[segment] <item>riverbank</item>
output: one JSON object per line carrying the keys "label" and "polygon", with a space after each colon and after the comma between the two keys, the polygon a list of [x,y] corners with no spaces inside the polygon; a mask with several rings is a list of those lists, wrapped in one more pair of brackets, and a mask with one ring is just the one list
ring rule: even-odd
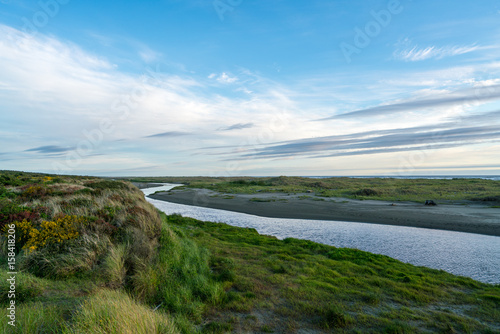
{"label": "riverbank", "polygon": [[428,333],[496,333],[499,329],[499,285],[485,285],[465,277],[455,276],[445,272],[404,263],[385,256],[347,248],[338,248],[305,240],[289,238],[281,240],[271,236],[259,235],[255,229],[236,227],[225,224],[198,220],[177,215],[169,215],[167,221],[213,254],[211,261],[214,275],[223,282],[227,295],[226,301],[209,314],[203,321],[207,324],[201,333]]}
{"label": "riverbank", "polygon": [[500,208],[492,208],[479,202],[463,202],[459,205],[451,204],[441,204],[437,206],[426,206],[420,203],[408,202],[394,202],[370,200],[358,200],[343,198],[324,198],[311,193],[298,193],[294,194],[282,193],[230,194],[218,192],[206,189],[196,189],[182,188],[150,195],[151,198],[179,204],[199,206],[244,213],[265,217],[278,218],[306,219],[360,222],[447,230],[496,236],[500,236]]}

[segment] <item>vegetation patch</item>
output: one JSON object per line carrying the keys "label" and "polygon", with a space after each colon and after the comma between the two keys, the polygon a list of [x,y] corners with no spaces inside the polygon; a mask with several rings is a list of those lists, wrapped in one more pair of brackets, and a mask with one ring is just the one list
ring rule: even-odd
{"label": "vegetation patch", "polygon": [[[168,216],[168,222],[205,247],[213,254],[210,264],[217,279],[222,282],[226,293],[222,302],[215,305],[206,320],[210,323],[223,324],[230,323],[233,332],[262,332],[264,327],[271,332],[294,332],[300,330],[357,333],[400,333],[443,332],[452,328],[457,332],[470,332],[487,333],[496,331],[500,322],[499,305],[500,285],[488,285],[463,277],[454,276],[445,272],[406,264],[388,257],[352,249],[337,248],[304,240],[289,238],[282,240],[258,234],[254,229],[232,227],[226,224],[205,222],[176,215]],[[442,308],[455,311],[442,313]]]}
{"label": "vegetation patch", "polygon": [[354,195],[359,196],[380,196],[380,192],[373,189],[365,188],[366,189],[359,190],[355,192],[354,191]]}
{"label": "vegetation patch", "polygon": [[276,200],[277,199],[267,198],[262,198],[254,197],[249,199],[250,202],[275,202]]}
{"label": "vegetation patch", "polygon": [[[255,332],[293,333],[301,331],[316,332],[372,333],[465,332],[492,333],[499,330],[500,286],[485,284],[441,271],[409,265],[387,257],[351,249],[343,249],[291,238],[282,240],[258,234],[255,230],[160,213],[144,200],[144,194],[127,182],[92,178],[0,171],[0,305],[8,304],[7,240],[5,226],[14,224],[18,238],[16,289],[17,327],[12,329],[5,316],[0,323],[0,332],[7,333],[200,333]],[[196,178],[190,181],[194,186],[210,181],[209,187],[253,192],[259,190],[300,192],[305,188],[330,193],[373,189],[384,196],[389,192],[380,185],[362,186],[358,183],[347,190],[330,180],[315,181],[321,189],[299,178],[278,177],[265,180]],[[486,193],[495,187],[478,182],[471,185],[481,185]],[[462,186],[469,181],[460,180]]]}

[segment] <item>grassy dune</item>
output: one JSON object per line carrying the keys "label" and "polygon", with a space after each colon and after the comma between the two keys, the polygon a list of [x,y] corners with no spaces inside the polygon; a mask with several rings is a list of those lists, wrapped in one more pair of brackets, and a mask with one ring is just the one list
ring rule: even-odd
{"label": "grassy dune", "polygon": [[253,230],[158,213],[130,183],[86,177],[55,176],[14,172],[0,172],[0,304],[5,313],[8,303],[8,227],[16,226],[16,328],[9,326],[4,314],[0,319],[0,333],[220,333],[231,332],[290,333],[305,330],[311,333],[332,332],[361,333],[407,333],[430,332],[453,333],[496,333],[500,331],[500,287],[486,284],[440,271],[405,264],[387,257],[349,249],[342,249],[296,239],[279,240],[258,234]]}
{"label": "grassy dune", "polygon": [[180,177],[134,178],[130,180],[140,182],[160,182],[181,183],[191,188],[205,188],[225,193],[241,193],[250,194],[262,192],[304,193],[308,191],[324,197],[342,197],[356,199],[369,199],[393,201],[415,201],[420,202],[429,199],[447,201],[458,201],[465,200],[480,201],[496,205],[500,204],[500,181],[477,179],[454,179],[450,180],[432,179],[406,179],[384,178],[353,178],[341,177],[322,179],[315,179],[299,177],[281,177],[249,178],[236,177],[232,178]]}
{"label": "grassy dune", "polygon": [[7,229],[15,224],[16,236],[16,282],[17,328],[7,325],[7,318],[2,315],[0,326],[5,333],[193,333],[207,309],[223,300],[224,291],[221,284],[211,277],[209,263],[209,255],[206,249],[198,247],[192,240],[178,235],[175,228],[165,222],[154,207],[146,202],[141,191],[127,182],[103,180],[98,178],[54,176],[13,172],[0,172],[0,278],[1,304],[6,307],[8,302],[7,262],[8,256]]}

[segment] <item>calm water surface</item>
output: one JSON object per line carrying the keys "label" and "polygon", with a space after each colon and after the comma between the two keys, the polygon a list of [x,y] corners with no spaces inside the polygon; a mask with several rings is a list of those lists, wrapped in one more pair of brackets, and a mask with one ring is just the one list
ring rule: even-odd
{"label": "calm water surface", "polygon": [[[168,214],[178,213],[184,216],[206,221],[221,222],[240,227],[249,227],[254,228],[261,234],[276,236],[280,239],[291,237],[309,240],[338,247],[354,248],[365,251],[389,256],[398,260],[416,265],[439,269],[458,275],[467,276],[486,283],[500,283],[500,237],[458,232],[386,225],[332,221],[269,218],[234,212],[172,203],[147,198],[147,200],[160,210]],[[160,190],[169,190],[177,185],[166,185],[161,187],[142,189],[146,196]]]}

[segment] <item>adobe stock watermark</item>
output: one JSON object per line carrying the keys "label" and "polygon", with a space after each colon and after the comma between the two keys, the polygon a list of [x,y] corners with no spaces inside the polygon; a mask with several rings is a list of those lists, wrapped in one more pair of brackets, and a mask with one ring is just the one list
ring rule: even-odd
{"label": "adobe stock watermark", "polygon": [[[404,9],[404,7],[399,0],[390,0],[387,4],[386,8],[378,11],[372,10],[370,14],[373,19],[366,23],[363,28],[355,27],[354,30],[355,35],[352,43],[342,42],[339,46],[347,63],[351,63],[353,54],[360,54],[362,50],[368,47],[371,43],[373,39],[380,35],[383,29],[390,25],[394,16],[401,14]],[[405,0],[409,2],[413,0]]]}
{"label": "adobe stock watermark", "polygon": [[40,8],[41,9],[33,13],[32,18],[22,17],[23,26],[22,27],[22,31],[34,37],[39,31],[41,29],[49,24],[50,20],[57,16],[59,13],[62,5],[68,4],[70,0],[41,0],[37,3]]}
{"label": "adobe stock watermark", "polygon": [[9,320],[8,325],[15,327],[16,325],[16,277],[17,273],[16,268],[16,259],[15,255],[16,239],[16,235],[15,224],[10,224],[6,226],[8,227],[7,234],[7,263],[8,267],[7,278],[6,280],[8,284],[7,296],[9,301],[6,315]]}
{"label": "adobe stock watermark", "polygon": [[161,79],[159,76],[159,71],[160,65],[157,65],[155,69],[147,67],[145,73],[141,76],[137,85],[126,94],[114,100],[109,109],[113,114],[113,120],[109,118],[102,118],[99,122],[98,126],[92,129],[83,129],[82,134],[85,139],[81,140],[73,150],[67,152],[65,158],[65,162],[53,162],[52,168],[56,174],[73,170],[79,166],[85,157],[91,155],[96,149],[102,145],[106,136],[108,136],[115,130],[117,121],[124,121],[130,116],[131,112],[137,108],[140,102],[144,100],[146,94],[153,86],[161,83]]}
{"label": "adobe stock watermark", "polygon": [[233,12],[235,8],[242,4],[244,0],[214,0],[213,2],[213,6],[220,20],[223,21],[227,12]]}

